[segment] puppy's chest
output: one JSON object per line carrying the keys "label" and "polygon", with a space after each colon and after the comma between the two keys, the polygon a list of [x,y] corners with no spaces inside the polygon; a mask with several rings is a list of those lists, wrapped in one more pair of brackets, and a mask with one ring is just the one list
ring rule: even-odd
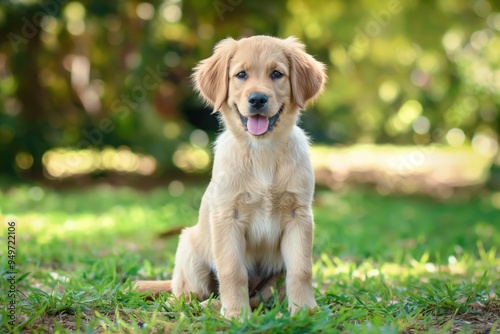
{"label": "puppy's chest", "polygon": [[281,233],[281,224],[279,219],[273,209],[273,199],[270,192],[263,194],[247,194],[248,200],[249,200],[248,211],[246,215],[248,227],[247,237],[249,242],[257,245],[263,243],[268,244],[272,244],[276,243]]}
{"label": "puppy's chest", "polygon": [[[294,197],[288,190],[291,182],[284,182],[288,173],[284,172],[290,168],[282,168],[286,165],[286,161],[281,161],[279,167],[275,164],[256,164],[243,183],[243,190],[237,202],[237,210],[240,212],[239,219],[247,225],[247,242],[255,247],[274,248],[279,244],[285,221],[286,211],[290,211],[291,202]],[[284,203],[287,203],[288,208],[283,207]]]}
{"label": "puppy's chest", "polygon": [[242,214],[240,217],[247,225],[247,241],[254,246],[262,246],[273,247],[278,245],[280,240],[281,234],[285,224],[288,213],[292,211],[294,196],[285,190],[268,187],[255,192],[246,192],[244,196],[245,199],[239,209]]}

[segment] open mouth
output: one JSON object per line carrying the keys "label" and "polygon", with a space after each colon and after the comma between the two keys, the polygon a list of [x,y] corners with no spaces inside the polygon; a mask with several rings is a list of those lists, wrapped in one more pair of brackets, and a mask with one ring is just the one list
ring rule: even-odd
{"label": "open mouth", "polygon": [[236,109],[239,115],[241,121],[246,131],[250,132],[252,135],[259,136],[263,135],[271,131],[279,118],[284,108],[284,104],[282,104],[278,111],[275,115],[271,117],[267,117],[261,114],[257,114],[247,117],[243,116],[236,105]]}

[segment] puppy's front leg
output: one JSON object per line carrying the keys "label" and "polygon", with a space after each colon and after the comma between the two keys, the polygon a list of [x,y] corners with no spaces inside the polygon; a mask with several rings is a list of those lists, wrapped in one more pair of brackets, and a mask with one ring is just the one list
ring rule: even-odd
{"label": "puppy's front leg", "polygon": [[222,307],[221,312],[227,318],[243,316],[250,314],[250,309],[248,289],[248,273],[245,264],[245,253],[246,249],[245,228],[242,223],[237,221],[234,217],[234,213],[232,211],[225,214],[214,216],[212,220],[212,232],[213,248],[220,293]]}
{"label": "puppy's front leg", "polygon": [[286,224],[283,235],[281,245],[281,249],[287,272],[286,277],[286,289],[288,297],[289,307],[292,314],[296,313],[301,308],[313,308],[317,306],[313,293],[312,284],[312,246],[314,225],[310,208],[305,206],[294,209],[293,218]]}

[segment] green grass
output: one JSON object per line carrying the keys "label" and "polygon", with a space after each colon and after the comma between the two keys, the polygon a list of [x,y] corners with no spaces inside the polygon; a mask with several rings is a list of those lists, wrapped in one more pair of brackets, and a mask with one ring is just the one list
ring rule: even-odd
{"label": "green grass", "polygon": [[[7,240],[7,220],[13,216],[17,221],[17,326],[11,328],[3,308],[0,320],[0,328],[10,332],[106,332],[129,333],[174,332],[288,333],[339,332],[371,333],[454,332],[498,332],[500,328],[500,259],[495,246],[500,245],[500,211],[496,206],[499,194],[486,194],[468,199],[439,202],[430,199],[410,197],[383,197],[366,190],[354,190],[335,193],[325,189],[317,189],[315,203],[316,236],[314,248],[314,266],[316,297],[320,306],[314,315],[304,312],[291,317],[284,305],[274,302],[242,323],[226,320],[210,309],[204,309],[197,303],[169,302],[167,293],[152,301],[137,293],[125,291],[135,279],[168,279],[172,271],[177,238],[159,239],[158,234],[174,226],[195,224],[203,186],[187,186],[181,197],[172,197],[165,188],[146,193],[126,188],[97,187],[81,190],[58,192],[33,186],[14,186],[0,194],[1,240]],[[2,272],[0,304],[7,303],[7,262],[6,245],[2,242],[0,257]]]}

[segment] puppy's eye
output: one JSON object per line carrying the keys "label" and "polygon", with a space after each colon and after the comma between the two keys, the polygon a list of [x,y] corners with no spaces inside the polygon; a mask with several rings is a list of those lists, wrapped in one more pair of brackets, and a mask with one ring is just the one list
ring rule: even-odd
{"label": "puppy's eye", "polygon": [[276,70],[271,73],[271,78],[274,79],[278,79],[283,77],[284,75],[284,74]]}
{"label": "puppy's eye", "polygon": [[247,77],[247,73],[244,71],[242,71],[236,74],[237,79],[238,78],[241,79],[245,79]]}

